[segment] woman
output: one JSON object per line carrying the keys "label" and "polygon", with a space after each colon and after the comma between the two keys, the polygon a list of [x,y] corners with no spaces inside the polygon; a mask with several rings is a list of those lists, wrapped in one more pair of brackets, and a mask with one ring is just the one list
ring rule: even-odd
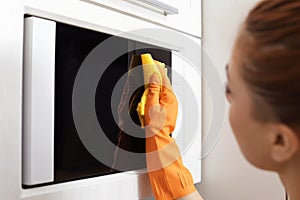
{"label": "woman", "polygon": [[[253,165],[262,169],[276,171],[279,175],[290,196],[290,200],[300,200],[300,194],[300,148],[299,144],[300,130],[300,1],[293,0],[263,0],[249,14],[241,29],[233,49],[230,61],[227,67],[228,82],[226,90],[226,96],[231,105],[230,110],[230,121],[234,134],[245,157]],[[178,183],[177,187],[183,190],[180,194],[176,194],[176,185],[170,185],[171,180],[179,178],[173,176],[176,170],[185,169],[181,162],[173,169],[164,173],[165,165],[159,170],[148,173],[156,199],[179,199],[183,200],[194,199],[201,199],[200,195],[194,190],[190,189],[184,192],[184,188]],[[174,128],[174,124],[168,122],[168,110],[174,108],[176,99],[170,89],[166,92],[160,92],[158,88],[159,80],[155,74],[151,80],[152,95],[148,96],[148,106],[146,110],[152,114],[145,120],[149,127],[150,131],[146,129],[146,133],[168,134],[164,127],[159,131],[154,131],[150,128],[155,125],[155,119],[161,115],[159,110],[151,110],[152,106],[158,104],[167,111],[166,125]],[[155,146],[155,142],[161,142],[159,137],[155,140],[147,138],[149,145]],[[185,188],[192,188],[192,179],[188,179],[188,184]],[[173,103],[173,107],[162,97]],[[163,176],[165,181],[157,180]],[[182,172],[183,176],[189,172]],[[164,75],[164,81],[168,81]],[[147,165],[152,164],[148,161]]]}

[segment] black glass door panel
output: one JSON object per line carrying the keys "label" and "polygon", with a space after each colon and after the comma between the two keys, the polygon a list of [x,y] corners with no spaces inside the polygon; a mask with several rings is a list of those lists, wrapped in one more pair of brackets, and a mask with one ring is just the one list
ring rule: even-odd
{"label": "black glass door panel", "polygon": [[[61,182],[90,177],[110,174],[120,172],[111,168],[112,164],[108,166],[100,162],[90,154],[81,141],[76,130],[73,118],[72,109],[72,94],[75,78],[83,61],[90,52],[99,44],[110,37],[111,35],[81,28],[61,23],[57,23],[56,30],[55,79],[55,132],[54,136],[55,142],[55,150],[54,154],[55,160],[55,178],[54,182]],[[111,108],[111,100],[112,92],[117,82],[128,70],[130,63],[131,56],[146,53],[151,53],[153,58],[165,63],[171,67],[171,51],[155,47],[151,45],[143,44],[143,49],[129,52],[121,56],[111,63],[104,73],[99,82],[95,96],[95,108],[99,123],[109,140],[117,146],[118,144],[118,135],[120,131],[118,126],[113,118]],[[144,139],[139,139],[140,146],[130,145],[133,152],[144,152]],[[128,48],[129,43],[139,43],[125,38],[118,38],[120,46]],[[126,170],[131,170],[145,167],[145,165],[135,165],[134,163]],[[114,151],[104,152],[109,156],[114,156]],[[117,98],[121,99],[122,92]],[[99,67],[101,67],[101,61],[99,61]]]}

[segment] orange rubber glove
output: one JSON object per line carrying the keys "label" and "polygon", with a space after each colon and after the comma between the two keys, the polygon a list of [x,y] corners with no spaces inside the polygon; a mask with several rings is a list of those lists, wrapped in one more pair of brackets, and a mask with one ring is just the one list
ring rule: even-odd
{"label": "orange rubber glove", "polygon": [[178,110],[178,103],[175,95],[172,89],[170,81],[167,76],[166,72],[159,62],[155,62],[158,67],[162,77],[162,88],[161,85],[160,78],[157,74],[153,74],[150,79],[149,90],[145,108],[146,142],[146,152],[147,168],[153,193],[156,199],[157,200],[173,200],[190,194],[196,191],[194,185],[192,176],[188,169],[184,166],[181,158],[179,149],[174,139],[170,135],[173,131],[175,127]]}

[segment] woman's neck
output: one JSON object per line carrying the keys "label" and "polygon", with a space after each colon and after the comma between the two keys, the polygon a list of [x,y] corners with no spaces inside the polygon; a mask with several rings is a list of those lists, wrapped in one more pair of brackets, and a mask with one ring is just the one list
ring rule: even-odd
{"label": "woman's neck", "polygon": [[285,168],[286,169],[279,173],[281,179],[287,190],[289,196],[289,200],[299,200],[300,198],[300,191],[299,187],[300,183],[300,168],[298,164],[298,167],[295,165]]}

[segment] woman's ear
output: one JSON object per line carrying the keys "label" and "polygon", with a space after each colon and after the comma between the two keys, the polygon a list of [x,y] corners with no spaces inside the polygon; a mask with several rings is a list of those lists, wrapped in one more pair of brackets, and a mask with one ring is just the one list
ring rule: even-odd
{"label": "woman's ear", "polygon": [[288,126],[283,124],[277,124],[275,130],[273,131],[277,131],[272,134],[272,138],[273,144],[271,150],[271,157],[275,163],[283,163],[291,159],[297,152],[299,148],[299,139],[296,132]]}

